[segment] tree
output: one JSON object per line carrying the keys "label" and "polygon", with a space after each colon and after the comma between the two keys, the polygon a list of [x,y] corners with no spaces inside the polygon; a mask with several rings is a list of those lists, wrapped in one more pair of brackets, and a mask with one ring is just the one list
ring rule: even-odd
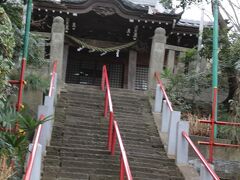
{"label": "tree", "polygon": [[15,45],[14,33],[13,32],[12,24],[8,16],[5,11],[1,6],[0,9],[0,108],[3,104],[3,100],[4,102],[6,99],[7,94],[6,92],[8,88],[7,76],[12,68],[13,64],[12,62],[13,52]]}
{"label": "tree", "polygon": [[[219,16],[220,40],[220,50],[219,55],[220,67],[220,71],[223,72],[223,75],[227,75],[228,79],[228,87],[229,85],[228,97],[225,99],[224,104],[229,107],[229,100],[234,99],[237,94],[238,84],[237,79],[239,74],[237,69],[235,68],[239,58],[237,54],[233,52],[233,47],[237,47],[239,41],[240,35],[240,18],[237,14],[237,11],[240,11],[240,5],[237,0],[236,3],[232,0],[228,0],[224,2],[227,3],[228,7],[231,11],[227,11],[224,5],[223,6],[223,0],[219,0],[219,9],[220,7]],[[203,41],[204,47],[201,55],[208,58],[212,58],[212,30],[205,30],[205,36]],[[211,3],[213,9],[214,0],[180,0],[177,6],[182,8],[185,12],[186,7],[192,4],[197,4],[203,1]],[[171,0],[160,0],[167,8],[172,7],[173,1]],[[224,19],[224,16],[226,16],[227,20]]]}
{"label": "tree", "polygon": [[[18,64],[20,63],[22,46],[23,46],[23,36],[22,32],[23,20],[22,22],[23,16],[23,4],[22,0],[9,0],[4,3],[0,0],[0,108],[2,107],[7,98],[12,92],[11,87],[8,83],[8,77],[12,69],[17,69],[19,68]],[[28,60],[27,65],[33,65],[36,67],[42,66],[46,62],[41,54],[42,50],[38,43],[43,41],[36,35],[30,34],[30,42]]]}

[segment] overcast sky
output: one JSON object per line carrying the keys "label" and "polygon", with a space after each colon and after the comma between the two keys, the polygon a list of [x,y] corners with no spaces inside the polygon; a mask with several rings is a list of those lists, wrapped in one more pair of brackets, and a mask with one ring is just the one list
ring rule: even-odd
{"label": "overcast sky", "polygon": [[[183,19],[187,19],[200,20],[201,16],[201,5],[191,5],[193,6],[189,7],[183,15],[182,17]],[[211,6],[210,4],[204,3],[203,6],[205,10],[205,15],[204,20],[207,21],[211,21],[213,20]],[[221,2],[229,13],[233,15],[233,12],[228,2],[227,1],[229,0],[223,0]],[[235,3],[235,4],[240,6],[240,0],[230,0]],[[238,14],[240,20],[240,9],[238,9],[237,14]],[[224,13],[223,13],[222,11],[223,15],[225,15]],[[226,18],[228,16],[225,16],[225,17]],[[237,11],[237,8],[235,8],[236,9]]]}

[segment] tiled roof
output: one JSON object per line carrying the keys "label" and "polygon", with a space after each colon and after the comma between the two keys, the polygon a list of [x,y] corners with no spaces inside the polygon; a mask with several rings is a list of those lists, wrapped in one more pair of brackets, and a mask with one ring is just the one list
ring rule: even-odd
{"label": "tiled roof", "polygon": [[[128,3],[132,3],[137,5],[148,6],[155,6],[155,5],[158,0],[122,0],[123,2]],[[62,1],[63,2],[78,3],[81,3],[86,1],[88,0],[37,0],[40,1],[47,1],[58,2]]]}
{"label": "tiled roof", "polygon": [[[182,20],[178,21],[177,25],[181,26],[194,27],[199,27],[200,25],[200,21],[190,20],[184,19],[180,19]],[[204,26],[207,27],[212,27],[213,25],[213,23],[211,22],[204,22]]]}
{"label": "tiled roof", "polygon": [[159,0],[127,0],[135,4],[144,5],[151,6],[155,6],[157,1]]}

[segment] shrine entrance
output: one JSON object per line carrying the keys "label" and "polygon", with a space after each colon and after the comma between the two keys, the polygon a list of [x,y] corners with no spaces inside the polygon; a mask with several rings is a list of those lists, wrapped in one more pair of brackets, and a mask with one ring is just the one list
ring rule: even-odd
{"label": "shrine entrance", "polygon": [[127,53],[123,53],[122,52],[121,57],[116,57],[116,53],[110,53],[103,56],[102,56],[98,53],[92,52],[90,53],[88,49],[84,49],[80,51],[78,51],[76,47],[70,47],[69,50],[69,54],[67,64],[66,78],[65,81],[67,83],[79,84],[92,85],[100,86],[101,82],[102,72],[102,68],[104,64],[106,64],[108,69],[109,75],[109,79],[111,87],[118,88],[123,88],[124,76],[124,67],[125,63],[128,58],[128,54]]}

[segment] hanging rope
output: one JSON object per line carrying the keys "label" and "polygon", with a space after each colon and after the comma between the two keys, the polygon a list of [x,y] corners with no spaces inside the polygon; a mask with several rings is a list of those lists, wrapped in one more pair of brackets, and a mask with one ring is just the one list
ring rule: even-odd
{"label": "hanging rope", "polygon": [[128,48],[136,44],[136,41],[135,41],[125,44],[118,46],[110,47],[106,48],[98,47],[91,45],[90,45],[82,40],[81,40],[69,35],[66,35],[66,36],[80,46],[80,49],[84,49],[84,48],[88,49],[92,52],[98,52],[105,53],[117,51],[118,52],[123,49]]}

